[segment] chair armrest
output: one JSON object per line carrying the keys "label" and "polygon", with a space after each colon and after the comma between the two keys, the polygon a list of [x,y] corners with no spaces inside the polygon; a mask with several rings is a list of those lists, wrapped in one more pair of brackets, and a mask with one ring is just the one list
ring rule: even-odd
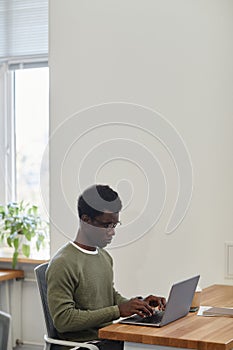
{"label": "chair armrest", "polygon": [[75,350],[80,348],[80,347],[89,349],[90,350],[99,350],[99,349],[96,345],[92,344],[77,342],[63,340],[46,337],[48,336],[46,334],[44,337],[45,342],[52,344],[67,346],[73,347],[73,348],[69,350]]}
{"label": "chair armrest", "polygon": [[89,344],[85,343],[84,344],[80,344],[80,346],[69,349],[72,350],[78,350],[80,347],[89,349],[90,350],[99,350],[99,348],[93,344]]}

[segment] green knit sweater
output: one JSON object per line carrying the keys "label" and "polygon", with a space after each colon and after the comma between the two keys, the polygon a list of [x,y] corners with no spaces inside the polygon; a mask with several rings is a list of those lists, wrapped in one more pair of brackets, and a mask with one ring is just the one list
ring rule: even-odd
{"label": "green knit sweater", "polygon": [[58,251],[51,261],[47,270],[46,274],[48,290],[48,303],[50,312],[55,326],[61,339],[81,341],[93,340],[98,338],[98,329],[110,323],[121,316],[117,305],[128,300],[123,297],[114,289],[113,280],[112,257],[103,249],[98,249],[97,254],[89,254],[78,249],[73,244],[69,243]]}

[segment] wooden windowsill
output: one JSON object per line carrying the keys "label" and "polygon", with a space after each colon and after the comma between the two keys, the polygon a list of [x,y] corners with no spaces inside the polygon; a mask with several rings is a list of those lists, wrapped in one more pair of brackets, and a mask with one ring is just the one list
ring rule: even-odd
{"label": "wooden windowsill", "polygon": [[[36,264],[41,264],[45,262],[48,262],[49,260],[50,259],[43,260],[45,259],[40,259],[28,258],[24,257],[26,258],[18,258],[18,263]],[[0,262],[7,262],[11,263],[12,261],[12,259],[11,258],[3,257],[0,256]]]}

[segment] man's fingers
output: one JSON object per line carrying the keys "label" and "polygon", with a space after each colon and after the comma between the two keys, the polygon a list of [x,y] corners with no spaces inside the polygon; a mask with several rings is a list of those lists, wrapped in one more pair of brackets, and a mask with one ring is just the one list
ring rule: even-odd
{"label": "man's fingers", "polygon": [[138,304],[137,308],[137,312],[138,311],[144,314],[144,315],[148,315],[148,316],[153,314],[153,310],[149,305],[149,304],[143,301],[142,301]]}
{"label": "man's fingers", "polygon": [[133,314],[137,314],[141,316],[149,316],[153,314],[153,310],[150,305],[146,301],[142,300],[139,300],[138,298],[134,298],[129,301],[121,304],[119,305],[120,315],[120,316],[125,317],[126,317]]}
{"label": "man's fingers", "polygon": [[149,305],[156,307],[158,306],[159,309],[164,309],[166,304],[166,299],[163,297],[159,297],[151,295],[149,296],[144,300],[149,303]]}
{"label": "man's fingers", "polygon": [[166,299],[162,297],[160,300],[160,307],[159,308],[163,310],[165,309],[166,305]]}

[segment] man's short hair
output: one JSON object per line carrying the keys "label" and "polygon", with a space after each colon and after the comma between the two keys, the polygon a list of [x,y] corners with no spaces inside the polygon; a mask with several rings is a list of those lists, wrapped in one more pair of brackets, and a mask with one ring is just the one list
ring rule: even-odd
{"label": "man's short hair", "polygon": [[117,192],[115,191],[107,185],[93,185],[85,190],[78,199],[78,212],[80,220],[84,213],[85,214],[92,219],[103,214],[104,212],[119,213],[122,208],[122,204]]}

